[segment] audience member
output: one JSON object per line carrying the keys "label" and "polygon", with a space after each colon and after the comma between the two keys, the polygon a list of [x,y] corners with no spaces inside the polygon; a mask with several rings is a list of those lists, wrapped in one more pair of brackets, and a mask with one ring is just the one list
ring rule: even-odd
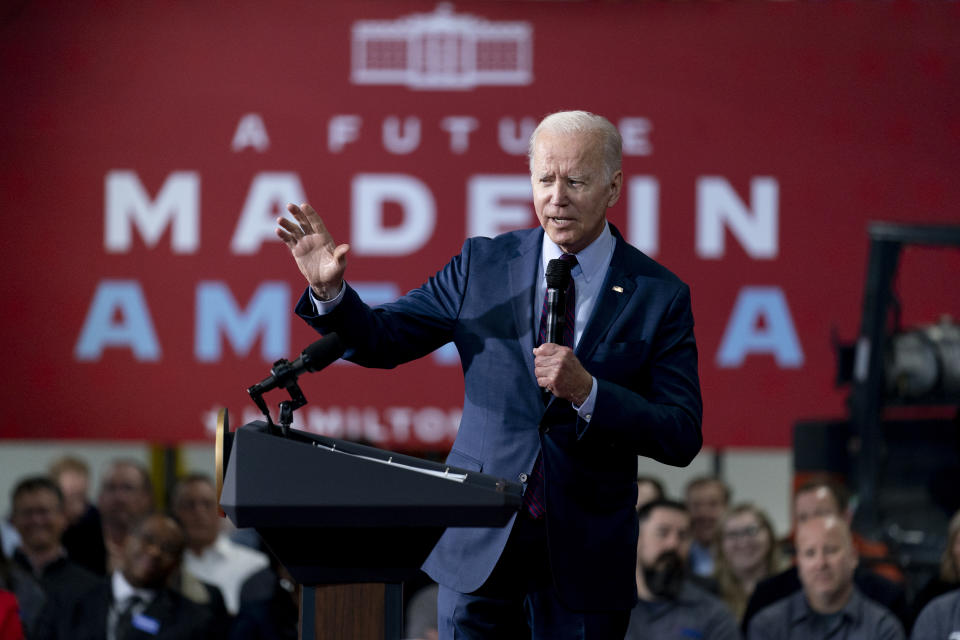
{"label": "audience member", "polygon": [[101,543],[105,551],[106,564],[101,571],[105,576],[118,567],[123,556],[126,540],[130,530],[153,510],[153,500],[152,485],[149,474],[144,466],[132,459],[120,459],[112,462],[102,480],[98,501],[103,533]]}
{"label": "audience member", "polygon": [[88,497],[89,487],[89,468],[87,464],[78,458],[71,456],[64,456],[51,463],[48,470],[49,476],[60,488],[64,499],[64,509],[69,525],[79,521],[88,510],[94,508]]}
{"label": "audience member", "polygon": [[107,578],[101,578],[97,586],[83,595],[66,600],[54,599],[48,603],[35,638],[39,640],[72,640],[76,638],[106,638],[110,640],[129,640],[152,637],[157,640],[205,640],[211,633],[212,619],[210,613],[167,586],[167,582],[180,563],[184,547],[183,535],[175,521],[162,515],[150,515],[128,531],[118,561],[118,568]]}
{"label": "audience member", "polygon": [[67,523],[62,494],[58,486],[46,476],[33,476],[21,480],[13,489],[11,498],[13,523],[22,541],[11,560],[40,585],[48,599],[60,596],[68,597],[81,594],[94,586],[98,577],[70,560],[60,540]]}
{"label": "audience member", "polygon": [[638,512],[639,532],[638,536],[636,578],[639,601],[632,611],[626,640],[701,638],[705,640],[740,638],[736,622],[721,600],[691,583],[687,578],[685,560],[688,556],[691,539],[691,517],[682,503],[662,499],[647,503]]}
{"label": "audience member", "polygon": [[[793,505],[794,527],[798,526],[809,518],[833,515],[844,519],[850,527],[854,515],[849,508],[849,497],[845,487],[825,479],[815,477],[796,490]],[[902,571],[892,559],[888,548],[883,542],[871,540],[853,531],[853,543],[863,566],[893,582],[902,583],[904,579]]]}
{"label": "audience member", "polygon": [[756,615],[749,625],[747,636],[749,640],[789,639],[793,640],[837,638],[868,638],[872,640],[895,640],[905,638],[901,624],[888,610],[863,596],[854,584],[853,575],[858,562],[849,527],[844,520],[835,516],[809,518],[797,526],[796,534],[797,563],[802,590],[768,607]]}
{"label": "audience member", "polygon": [[693,538],[690,548],[689,569],[697,576],[710,577],[715,573],[714,543],[719,522],[729,505],[730,491],[726,484],[718,478],[711,476],[700,476],[690,481],[685,488],[685,502],[691,518]]}
{"label": "audience member", "polygon": [[[849,527],[850,515],[847,511],[845,493],[835,486],[818,481],[803,485],[795,495],[793,506],[795,528],[813,518],[831,516],[844,520]],[[902,585],[891,581],[858,564],[854,574],[854,581],[859,591],[872,600],[887,608],[905,625],[909,619],[905,590]],[[800,590],[801,585],[796,565],[758,583],[748,602],[742,623],[745,630],[754,615],[762,609]],[[855,551],[857,537],[853,536]]]}
{"label": "audience member", "polygon": [[[30,628],[36,620],[46,601],[46,597],[41,587],[29,574],[10,562],[7,556],[2,550],[2,544],[0,544],[0,590],[11,593],[16,603],[20,629]],[[9,623],[11,628],[18,626],[14,623]],[[2,535],[0,535],[0,543],[2,543]]]}
{"label": "audience member", "polygon": [[738,621],[742,620],[748,601],[759,581],[784,569],[785,565],[776,542],[776,536],[768,516],[754,505],[745,503],[734,507],[724,515],[718,528],[716,571],[715,577],[720,596],[727,604]]}
{"label": "audience member", "polygon": [[638,511],[644,505],[654,500],[660,500],[666,497],[665,489],[659,479],[653,476],[641,474],[637,476],[638,493],[636,507]]}
{"label": "audience member", "polygon": [[941,558],[938,574],[920,589],[914,599],[912,609],[914,617],[928,604],[937,597],[960,587],[960,510],[953,515],[948,525],[947,543]]}
{"label": "audience member", "polygon": [[184,558],[184,567],[198,578],[219,588],[223,595],[227,610],[234,616],[238,612],[241,586],[251,575],[268,566],[269,561],[265,554],[234,542],[221,532],[221,522],[217,509],[216,490],[212,480],[205,475],[193,474],[181,479],[175,487],[171,503],[173,514],[183,527],[187,548]]}
{"label": "audience member", "polygon": [[955,640],[960,637],[960,589],[956,589],[938,597],[924,607],[916,621],[911,634],[911,640]]}
{"label": "audience member", "polygon": [[99,510],[88,499],[90,473],[88,465],[80,459],[72,456],[64,456],[53,462],[49,468],[49,475],[57,484],[63,493],[68,526],[62,537],[62,543],[69,557],[79,565],[95,573],[102,574],[106,566],[106,551],[102,541],[102,527]]}

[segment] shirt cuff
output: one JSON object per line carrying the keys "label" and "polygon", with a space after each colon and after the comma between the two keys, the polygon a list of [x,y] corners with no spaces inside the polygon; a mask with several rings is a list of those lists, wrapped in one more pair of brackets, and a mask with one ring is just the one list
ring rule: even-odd
{"label": "shirt cuff", "polygon": [[572,403],[571,403],[574,409],[582,420],[589,422],[592,418],[595,406],[598,390],[598,386],[596,378],[592,376],[592,385],[591,390],[587,398],[582,405],[578,406]]}
{"label": "shirt cuff", "polygon": [[309,297],[312,302],[317,315],[324,315],[333,311],[339,304],[343,298],[345,290],[345,283],[342,281],[340,289],[334,298],[326,301],[320,299],[315,296],[312,287],[308,287]]}

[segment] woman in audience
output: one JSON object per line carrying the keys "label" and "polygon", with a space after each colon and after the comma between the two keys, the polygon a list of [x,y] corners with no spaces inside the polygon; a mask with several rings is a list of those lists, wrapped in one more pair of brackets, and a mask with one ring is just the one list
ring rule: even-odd
{"label": "woman in audience", "polygon": [[729,510],[722,519],[718,528],[716,544],[717,562],[715,576],[720,595],[739,621],[742,617],[751,594],[759,581],[782,570],[785,566],[777,545],[774,531],[767,515],[752,504],[740,504]]}

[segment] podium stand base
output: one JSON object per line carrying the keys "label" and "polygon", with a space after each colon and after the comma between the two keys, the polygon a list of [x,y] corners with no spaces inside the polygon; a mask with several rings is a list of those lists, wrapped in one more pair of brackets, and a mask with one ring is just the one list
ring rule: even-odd
{"label": "podium stand base", "polygon": [[348,638],[352,640],[402,640],[402,592],[400,583],[359,583],[310,586],[304,586],[301,591],[300,640],[320,640],[338,638]]}

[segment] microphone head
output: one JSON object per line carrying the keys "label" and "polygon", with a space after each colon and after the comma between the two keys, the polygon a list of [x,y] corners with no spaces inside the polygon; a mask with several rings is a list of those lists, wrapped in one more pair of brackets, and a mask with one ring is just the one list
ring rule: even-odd
{"label": "microphone head", "polygon": [[336,333],[330,333],[310,345],[303,350],[302,355],[306,370],[311,372],[321,370],[341,357],[345,350],[345,346],[339,337]]}
{"label": "microphone head", "polygon": [[553,259],[548,262],[546,269],[546,280],[548,288],[555,289],[565,290],[569,284],[571,268],[570,262],[560,259]]}

